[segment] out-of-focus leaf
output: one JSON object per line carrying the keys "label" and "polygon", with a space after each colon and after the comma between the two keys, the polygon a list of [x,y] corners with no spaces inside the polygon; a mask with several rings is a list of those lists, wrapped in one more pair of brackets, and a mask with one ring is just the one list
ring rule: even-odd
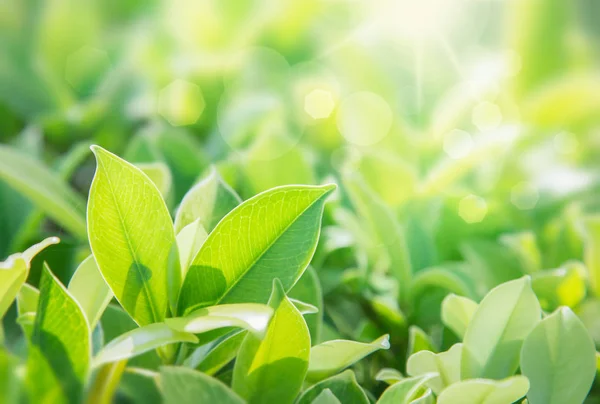
{"label": "out-of-focus leaf", "polygon": [[328,341],[312,347],[311,350],[307,379],[314,382],[324,379],[337,373],[374,352],[381,349],[389,349],[389,335],[385,335],[370,343],[364,343],[346,340],[338,340]]}
{"label": "out-of-focus leaf", "polygon": [[487,281],[490,287],[522,276],[524,272],[517,257],[509,250],[497,243],[484,240],[473,240],[462,244],[461,251],[466,260],[473,266],[473,271],[480,272]]}
{"label": "out-of-focus leaf", "polygon": [[183,317],[165,319],[166,324],[173,329],[182,332],[187,332],[197,334],[220,328],[229,327],[240,327],[261,336],[265,331],[273,314],[273,308],[266,305],[253,303],[242,303],[238,304],[225,304],[198,309]]}
{"label": "out-of-focus leaf", "polygon": [[50,237],[37,244],[29,247],[26,251],[9,256],[7,260],[0,263],[0,319],[2,318],[16,297],[21,287],[25,282],[29,273],[31,261],[37,254],[50,245],[57,244],[60,240],[56,237]]}
{"label": "out-of-focus leaf", "polygon": [[463,274],[453,271],[451,267],[431,267],[423,270],[416,274],[412,280],[410,288],[410,292],[411,300],[414,301],[426,293],[432,288],[440,288],[450,292],[462,295],[473,296],[475,293],[470,282],[464,278]]}
{"label": "out-of-focus leaf", "polygon": [[177,211],[175,222],[175,228],[177,233],[196,220],[200,220],[201,224],[209,234],[221,219],[237,206],[241,203],[241,199],[229,185],[224,182],[217,170],[213,167],[207,177],[192,187],[185,195]]}
{"label": "out-of-focus leaf", "polygon": [[[91,146],[97,160],[97,169],[92,183],[88,205],[88,225],[90,245],[101,273],[117,299],[128,313],[141,325],[149,324],[162,321],[166,316],[169,306],[169,299],[176,299],[176,296],[168,296],[169,264],[170,251],[175,242],[175,237],[170,215],[160,193],[152,181],[137,168],[109,152],[97,146]],[[181,271],[179,267],[173,270]]]}
{"label": "out-of-focus leaf", "polygon": [[[82,310],[63,285],[54,276],[45,264],[40,286],[40,294],[34,328],[31,339],[31,343],[46,360],[48,367],[43,372],[50,371],[59,382],[60,390],[60,395],[71,402],[78,402],[82,396],[89,365],[91,353],[90,330]],[[55,394],[51,391],[39,391],[44,395],[36,397],[36,402],[40,402],[49,394]],[[31,357],[28,366],[37,367],[37,364],[32,364]],[[35,377],[35,371],[27,377]]]}
{"label": "out-of-focus leaf", "polygon": [[532,275],[532,287],[540,302],[542,309],[546,311],[551,311],[560,306],[576,307],[585,298],[587,291],[587,273],[586,269],[581,263],[575,262],[568,262],[560,268],[552,270],[546,270],[538,272]]}
{"label": "out-of-focus leaf", "polygon": [[161,395],[158,388],[159,374],[155,372],[133,367],[127,367],[122,375],[121,383],[118,390],[134,403],[155,404],[162,404]]}
{"label": "out-of-focus leaf", "polygon": [[584,401],[592,385],[596,372],[596,354],[595,345],[581,321],[577,317],[569,308],[563,307],[541,321],[531,332],[524,341],[521,353],[521,373],[529,379],[530,387],[527,397],[530,404],[544,404],[577,403]]}
{"label": "out-of-focus leaf", "polygon": [[584,219],[583,224],[585,231],[584,256],[584,261],[589,273],[590,284],[592,290],[596,295],[600,295],[600,216],[593,216]]}
{"label": "out-of-focus leaf", "polygon": [[135,357],[151,350],[156,349],[165,345],[181,342],[185,342],[198,343],[197,337],[190,333],[173,330],[166,323],[154,323],[125,333],[112,340],[93,358],[93,367],[98,367],[105,364]]}
{"label": "out-of-focus leaf", "polygon": [[3,403],[12,404],[18,402],[19,395],[21,387],[21,381],[20,381],[17,373],[18,359],[8,352],[9,351],[0,345],[0,398]]}
{"label": "out-of-focus leaf", "polygon": [[[179,298],[179,313],[188,313],[196,308],[228,303],[250,302],[265,303],[266,293],[274,277],[280,278],[285,289],[289,290],[306,269],[315,251],[320,231],[321,218],[325,199],[335,188],[334,184],[320,187],[300,186],[288,186],[273,189],[244,202],[226,216],[214,229],[194,259],[183,284]],[[280,264],[284,256],[286,261],[285,266]]]}
{"label": "out-of-focus leaf", "polygon": [[59,178],[50,170],[37,161],[22,153],[4,145],[0,145],[0,179],[4,180],[12,187],[27,197],[40,209],[75,236],[83,240],[87,237],[85,213],[84,211],[85,201],[69,187],[67,183]]}
{"label": "out-of-focus leaf", "polygon": [[404,379],[388,387],[384,392],[377,402],[377,404],[411,404],[423,394],[422,392],[425,387],[426,382],[436,375],[433,374],[425,374],[425,375],[414,377]]}
{"label": "out-of-focus leaf", "polygon": [[348,404],[368,404],[369,400],[367,396],[356,380],[355,373],[351,370],[346,370],[340,374],[324,380],[305,390],[295,403],[300,404],[310,404],[325,390],[330,390],[341,403]]}
{"label": "out-of-focus leaf", "polygon": [[94,329],[113,296],[112,292],[104,280],[96,264],[94,257],[90,254],[79,266],[73,275],[68,286],[68,290],[79,304],[85,314],[91,329]]}
{"label": "out-of-focus leaf", "polygon": [[168,167],[165,163],[159,162],[153,163],[140,163],[135,165],[145,174],[147,175],[156,186],[165,200],[169,199],[169,194],[171,190],[172,184],[172,180],[171,173]]}
{"label": "out-of-focus leaf", "polygon": [[323,319],[323,301],[322,292],[319,279],[313,267],[309,266],[288,294],[289,297],[310,304],[318,309],[319,312],[303,314],[311,335],[311,344],[315,345],[319,343]]}
{"label": "out-of-focus leaf", "polygon": [[454,384],[444,390],[438,398],[437,404],[501,404],[512,403],[517,401],[526,394],[529,388],[529,383],[526,377],[519,375],[497,381],[498,380],[481,379],[465,380]]}
{"label": "out-of-focus leaf", "polygon": [[186,361],[185,365],[196,369],[209,375],[214,375],[237,356],[240,347],[246,334],[246,331],[240,331],[230,335],[228,335],[217,341],[198,348]]}
{"label": "out-of-focus leaf", "polygon": [[185,279],[189,266],[208,236],[206,231],[200,222],[200,219],[196,219],[195,221],[189,224],[179,231],[176,237],[177,243],[179,250],[179,256],[182,272],[181,278]]}
{"label": "out-of-focus leaf", "polygon": [[441,316],[442,322],[456,334],[459,338],[463,338],[470,322],[478,307],[478,304],[474,301],[465,297],[452,294],[443,299]]}
{"label": "out-of-focus leaf", "polygon": [[273,289],[269,304],[275,311],[267,329],[266,335],[262,340],[252,334],[247,334],[241,347],[235,364],[232,385],[234,390],[250,403],[292,403],[300,391],[307,372],[310,352],[310,336],[308,328],[302,316],[286,296],[285,291],[279,280],[274,280]]}
{"label": "out-of-focus leaf", "polygon": [[166,404],[218,403],[229,404],[244,404],[243,400],[224,384],[216,379],[195,370],[179,367],[162,367],[160,374],[160,383],[164,399]]}
{"label": "out-of-focus leaf", "polygon": [[541,268],[542,262],[541,253],[536,241],[535,235],[532,231],[523,232],[514,234],[505,234],[500,237],[500,242],[514,251],[520,259],[522,268],[529,274],[539,271]]}
{"label": "out-of-focus leaf", "polygon": [[465,334],[461,359],[461,379],[482,378],[489,378],[500,379],[513,375],[518,368],[521,346],[525,338],[541,319],[541,309],[538,301],[531,287],[531,279],[528,276],[503,284],[495,288],[483,299],[468,326]]}
{"label": "out-of-focus leaf", "polygon": [[454,383],[460,381],[461,368],[460,364],[462,351],[462,344],[454,344],[448,351],[437,354],[429,351],[421,351],[411,355],[407,363],[407,373],[412,376],[421,376],[426,374],[435,373],[435,375],[427,380],[427,386],[431,388],[436,395],[440,394],[442,390]]}
{"label": "out-of-focus leaf", "polygon": [[419,327],[414,325],[409,328],[409,338],[407,352],[407,359],[412,355],[417,352],[425,350],[428,351],[436,351],[430,337]]}

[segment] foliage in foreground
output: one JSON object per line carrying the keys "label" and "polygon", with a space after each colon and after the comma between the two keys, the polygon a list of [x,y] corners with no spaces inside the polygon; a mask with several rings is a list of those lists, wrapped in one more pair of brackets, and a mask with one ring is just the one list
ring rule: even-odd
{"label": "foliage in foreground", "polygon": [[[388,334],[367,343],[323,336],[323,301],[320,281],[309,264],[317,248],[325,202],[336,186],[284,186],[271,189],[243,202],[215,171],[185,194],[173,221],[160,190],[161,179],[94,145],[97,168],[88,199],[87,220],[89,242],[93,254],[82,261],[66,287],[45,263],[38,289],[25,282],[34,256],[59,239],[51,238],[1,263],[0,314],[4,315],[16,298],[17,321],[27,342],[24,360],[5,349],[1,350],[2,392],[4,401],[108,403],[119,397],[138,402],[186,403],[190,402],[257,403],[463,403],[484,404],[518,402],[526,397],[531,404],[583,402],[595,378],[596,364],[594,343],[582,321],[566,305],[544,313],[537,296],[548,296],[548,285],[530,274],[494,287],[480,302],[452,293],[445,296],[440,307],[444,332],[453,334],[443,341],[457,341],[441,353],[433,339],[416,326],[410,327],[405,369],[379,368],[373,378],[390,385],[375,395],[361,385],[350,367],[369,355],[390,349]],[[392,323],[404,320],[400,311],[374,298],[379,318]],[[450,276],[438,271],[435,282],[453,282]],[[400,272],[395,275],[410,281],[412,272]],[[403,306],[411,297],[397,296]],[[386,212],[368,207],[375,216]],[[365,190],[355,183],[356,196]],[[385,216],[376,224],[386,225]]]}

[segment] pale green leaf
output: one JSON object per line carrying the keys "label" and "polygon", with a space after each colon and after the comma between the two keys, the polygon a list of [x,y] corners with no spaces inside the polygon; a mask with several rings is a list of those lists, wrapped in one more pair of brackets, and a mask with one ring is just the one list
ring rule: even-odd
{"label": "pale green leaf", "polygon": [[42,211],[74,235],[81,239],[86,239],[85,201],[61,179],[50,170],[39,162],[25,154],[5,145],[0,145],[0,178],[28,198]]}
{"label": "pale green leaf", "polygon": [[112,292],[103,278],[92,255],[89,255],[79,266],[73,275],[68,286],[69,291],[77,301],[82,308],[87,319],[91,329],[94,329],[104,311],[110,302],[113,296]]}
{"label": "pale green leaf", "polygon": [[243,328],[259,335],[262,335],[266,329],[273,314],[273,308],[263,304],[249,303],[242,303],[238,304],[226,304],[208,307],[197,310],[183,317],[165,319],[166,324],[173,329],[179,331],[197,334],[220,328],[229,327],[238,327]]}
{"label": "pale green leaf", "polygon": [[184,281],[179,298],[179,313],[187,313],[197,308],[219,304],[249,302],[264,303],[273,278],[280,278],[286,291],[291,288],[307,267],[315,251],[320,231],[321,217],[326,196],[335,189],[334,184],[320,187],[302,186],[287,186],[274,189],[261,194],[245,202],[231,212],[217,225],[195,257]]}
{"label": "pale green leaf", "polygon": [[165,200],[168,198],[172,187],[172,178],[171,173],[168,166],[164,163],[160,162],[155,162],[151,163],[139,163],[135,165],[148,176],[156,186]]}
{"label": "pale green leaf", "polygon": [[93,366],[98,367],[104,364],[118,361],[135,357],[151,350],[171,344],[182,342],[198,343],[197,337],[190,333],[177,331],[172,329],[165,323],[155,323],[132,330],[121,335],[111,341],[97,354],[93,360]]}
{"label": "pale green leaf", "polygon": [[190,356],[185,362],[185,366],[191,367],[210,375],[214,375],[226,365],[232,361],[236,357],[240,347],[246,335],[246,331],[239,331],[198,348]]}
{"label": "pale green leaf", "polygon": [[242,404],[245,402],[228,387],[220,381],[202,373],[194,370],[180,367],[162,367],[160,374],[160,384],[163,396],[166,404],[189,404],[202,403],[235,404]]}
{"label": "pale green leaf", "polygon": [[332,392],[330,389],[325,389],[313,400],[311,404],[342,404]]}
{"label": "pale green leaf", "polygon": [[319,312],[318,308],[308,303],[295,299],[289,298],[290,301],[303,316],[309,314],[315,314]]}
{"label": "pale green leaf", "polygon": [[168,296],[170,254],[175,242],[175,236],[169,213],[159,191],[149,178],[137,168],[116,156],[97,146],[91,146],[97,160],[97,169],[92,183],[88,205],[88,230],[91,248],[101,273],[117,299],[128,313],[141,325],[149,324],[162,321],[168,312],[169,298],[173,300],[177,296]]}
{"label": "pale green leaf", "polygon": [[346,404],[369,404],[369,399],[364,391],[357,382],[354,372],[351,370],[347,370],[337,375],[324,380],[307,389],[296,402],[296,404],[310,404],[326,390],[330,390],[341,403]]}
{"label": "pale green leaf", "polygon": [[311,335],[311,344],[315,345],[320,342],[320,336],[323,319],[323,299],[321,285],[315,270],[312,266],[309,266],[288,294],[290,298],[299,300],[309,304],[317,308],[317,312],[309,314],[303,313]]}
{"label": "pale green leaf", "polygon": [[377,404],[408,404],[412,403],[421,396],[422,397],[426,382],[435,376],[435,374],[425,374],[425,375],[414,377],[404,379],[388,387],[384,392],[377,402]]}
{"label": "pale green leaf", "polygon": [[436,399],[431,389],[427,389],[421,396],[413,400],[410,404],[434,404],[436,403]]}
{"label": "pale green leaf", "polygon": [[539,271],[532,275],[532,287],[541,304],[542,309],[551,312],[560,306],[577,307],[586,297],[588,285],[588,276],[587,269],[582,263],[575,261],[571,261],[564,264],[558,269]]}
{"label": "pale green leaf", "polygon": [[407,358],[417,352],[425,350],[432,351],[436,351],[430,337],[421,329],[417,326],[412,325],[409,329],[409,338],[407,352]]}
{"label": "pale green leaf", "polygon": [[19,291],[17,298],[17,302],[18,314],[20,315],[28,313],[36,313],[38,305],[39,299],[39,290],[25,282]]}
{"label": "pale green leaf", "polygon": [[322,343],[311,348],[310,358],[307,379],[314,382],[328,377],[334,375],[374,352],[381,349],[387,350],[390,346],[389,341],[389,336],[387,334],[370,343],[364,343],[347,340],[335,340]]}
{"label": "pale green leaf", "polygon": [[6,261],[0,263],[0,319],[2,318],[16,297],[20,289],[25,282],[29,273],[31,261],[37,254],[50,245],[58,243],[60,240],[56,237],[50,237],[37,244],[33,245],[24,252],[14,254],[8,257]]}
{"label": "pale green leaf", "polygon": [[567,307],[562,307],[539,323],[526,338],[521,351],[521,373],[530,380],[530,389],[527,397],[530,404],[545,404],[580,403],[584,401],[593,383],[596,372],[596,353],[594,343],[585,327],[579,318]]}
{"label": "pale green leaf", "polygon": [[379,371],[375,377],[375,380],[384,382],[390,385],[395,383],[405,378],[404,377],[401,372],[395,369],[391,368],[384,368]]}
{"label": "pale green leaf", "polygon": [[220,176],[217,170],[213,167],[207,177],[192,187],[185,195],[177,211],[175,222],[175,229],[177,233],[194,221],[199,220],[204,229],[208,232],[212,231],[220,220],[242,202],[234,190],[229,187]]}
{"label": "pale green leaf", "polygon": [[444,325],[454,332],[459,338],[463,338],[469,324],[478,307],[477,303],[471,299],[453,294],[449,294],[442,302],[441,318]]}
{"label": "pale green leaf", "polygon": [[482,301],[470,322],[465,334],[461,362],[461,379],[482,378],[500,379],[513,375],[519,365],[519,357],[522,343],[525,338],[540,320],[541,316],[541,311],[539,303],[531,287],[531,279],[527,276],[522,278],[502,284],[490,291]]}
{"label": "pale green leaf", "polygon": [[76,402],[81,398],[88,371],[91,353],[90,330],[82,310],[63,285],[57,280],[45,264],[40,284],[40,294],[34,328],[30,343],[35,346],[46,360],[49,368],[56,379],[60,380],[61,393],[71,401]]}
{"label": "pale green leaf", "polygon": [[516,402],[526,394],[529,388],[529,383],[527,378],[519,375],[500,380],[479,379],[465,380],[454,384],[444,390],[438,398],[437,404],[506,404]]}
{"label": "pale green leaf", "polygon": [[419,376],[430,373],[435,373],[436,375],[427,381],[427,385],[438,395],[445,388],[454,383],[460,381],[461,370],[460,365],[462,349],[462,344],[454,344],[448,351],[437,354],[429,351],[421,351],[411,355],[407,363],[407,373],[412,376]]}
{"label": "pale green leaf", "polygon": [[250,403],[292,403],[300,391],[306,375],[310,353],[310,336],[308,328],[301,314],[287,298],[283,287],[279,280],[274,280],[273,285],[273,291],[268,303],[275,311],[267,329],[264,339],[260,340],[257,336],[248,333],[241,346],[235,364],[232,383],[233,389]]}
{"label": "pale green leaf", "polygon": [[179,231],[176,237],[177,243],[179,250],[179,256],[182,273],[181,279],[185,279],[189,266],[208,236],[206,231],[200,222],[200,218],[189,224]]}
{"label": "pale green leaf", "polygon": [[584,229],[584,262],[589,272],[589,278],[591,289],[596,295],[600,295],[600,216],[596,215],[596,216],[587,217],[581,222]]}
{"label": "pale green leaf", "polygon": [[452,293],[463,295],[473,295],[472,287],[466,279],[458,271],[454,271],[452,267],[431,267],[418,272],[412,280],[410,287],[410,295],[411,301],[415,301],[425,294],[429,292],[434,288],[444,289]]}

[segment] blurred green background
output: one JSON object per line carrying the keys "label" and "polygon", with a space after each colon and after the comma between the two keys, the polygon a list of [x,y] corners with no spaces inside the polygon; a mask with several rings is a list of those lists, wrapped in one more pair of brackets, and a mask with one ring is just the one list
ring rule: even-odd
{"label": "blurred green background", "polygon": [[[546,311],[563,304],[575,308],[600,344],[600,305],[593,296],[600,292],[600,229],[598,192],[600,139],[600,2],[593,0],[168,0],[0,0],[0,141],[0,256],[7,256],[48,235],[59,234],[64,242],[41,255],[65,282],[86,252],[85,201],[95,165],[87,146],[96,143],[145,168],[160,185],[172,211],[188,189],[214,165],[221,175],[244,199],[281,184],[335,182],[341,185],[336,199],[327,206],[321,245],[314,262],[324,288],[328,337],[347,336],[363,340],[414,323],[435,336],[441,298],[450,291],[478,299],[496,284],[530,273]],[[65,222],[52,215],[48,202],[63,198],[76,219]],[[35,284],[40,272],[33,269],[30,282]],[[405,334],[398,332],[399,346],[405,343]]]}

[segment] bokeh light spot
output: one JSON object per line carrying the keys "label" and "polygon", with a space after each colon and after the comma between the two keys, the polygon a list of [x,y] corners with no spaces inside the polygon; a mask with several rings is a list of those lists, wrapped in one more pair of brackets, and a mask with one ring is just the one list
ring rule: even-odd
{"label": "bokeh light spot", "polygon": [[532,209],[536,206],[539,199],[539,193],[537,189],[533,184],[526,182],[521,182],[513,187],[511,191],[511,201],[515,207],[521,210],[527,210]]}
{"label": "bokeh light spot", "polygon": [[368,146],[373,145],[381,141],[389,132],[392,126],[393,114],[387,102],[381,97],[376,94],[369,92],[357,92],[346,97],[341,104],[337,114],[337,125],[340,132],[348,142],[360,146]]}
{"label": "bokeh light spot", "polygon": [[465,222],[470,224],[477,223],[481,222],[485,217],[487,213],[488,209],[486,201],[482,198],[472,194],[461,199],[459,203],[459,215]]}
{"label": "bokeh light spot", "polygon": [[320,89],[315,89],[308,94],[305,98],[304,106],[306,113],[314,119],[321,119],[328,118],[333,111],[335,104],[332,94],[328,91]]}
{"label": "bokeh light spot", "polygon": [[468,156],[471,152],[474,146],[474,142],[471,135],[467,132],[459,129],[455,129],[445,134],[443,141],[443,146],[445,153],[449,156],[454,159],[459,159]]}
{"label": "bokeh light spot", "polygon": [[180,126],[193,124],[199,119],[205,107],[205,102],[200,88],[196,84],[181,80],[176,80],[171,83],[161,90],[159,97],[158,110],[161,115],[174,126]]}
{"label": "bokeh light spot", "polygon": [[500,108],[496,104],[489,102],[486,101],[478,103],[473,109],[472,112],[472,122],[479,130],[484,131],[488,131],[493,130],[498,128],[502,121],[502,114]]}

